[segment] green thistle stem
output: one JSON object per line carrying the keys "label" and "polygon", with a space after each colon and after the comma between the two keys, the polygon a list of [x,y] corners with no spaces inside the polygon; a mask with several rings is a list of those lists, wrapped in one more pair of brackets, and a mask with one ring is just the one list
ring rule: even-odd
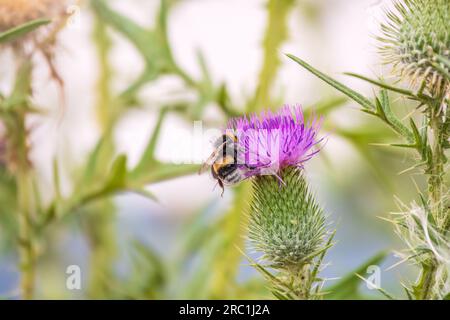
{"label": "green thistle stem", "polygon": [[32,299],[34,292],[37,255],[36,244],[35,230],[33,222],[36,214],[36,210],[34,198],[35,194],[33,176],[33,170],[29,161],[28,156],[29,149],[27,143],[28,131],[26,127],[26,122],[28,103],[28,98],[31,93],[31,81],[32,65],[30,61],[19,52],[18,68],[14,86],[10,99],[16,103],[12,105],[10,114],[4,118],[7,128],[7,132],[11,153],[8,160],[10,164],[11,171],[14,175],[17,188],[17,200],[18,242],[19,262],[21,274],[20,286],[21,290],[21,297],[24,299]]}
{"label": "green thistle stem", "polygon": [[306,264],[298,268],[292,269],[288,271],[289,277],[289,283],[292,283],[292,287],[295,295],[298,300],[306,300],[310,299],[311,295],[312,287],[314,281],[310,281],[311,274],[310,271],[310,264]]}
{"label": "green thistle stem", "polygon": [[21,273],[21,295],[23,299],[32,299],[34,291],[35,279],[35,266],[37,257],[34,238],[33,218],[33,183],[31,174],[33,169],[30,166],[28,158],[27,137],[27,133],[25,125],[25,114],[19,113],[12,117],[12,126],[15,131],[12,135],[12,144],[16,150],[15,153],[15,161],[16,169],[15,174],[17,189],[19,241],[19,254]]}
{"label": "green thistle stem", "polygon": [[[448,213],[444,206],[444,188],[445,186],[443,177],[445,173],[444,165],[445,157],[443,146],[444,140],[444,135],[442,117],[439,113],[438,108],[430,106],[429,111],[429,126],[431,133],[432,140],[431,149],[431,161],[429,170],[430,174],[428,181],[428,189],[431,212],[437,224],[437,226],[445,235],[449,218]],[[423,267],[418,283],[422,283],[421,299],[435,299],[436,287],[441,281],[437,275],[437,271],[439,267],[439,262],[433,258],[428,265]]]}
{"label": "green thistle stem", "polygon": [[19,170],[17,174],[18,199],[19,205],[19,215],[18,219],[19,223],[19,252],[21,272],[22,272],[21,279],[21,294],[23,299],[32,299],[34,291],[35,275],[35,269],[36,257],[32,234],[33,230],[31,223],[32,215],[32,210],[29,201],[30,197],[31,183],[29,174],[25,168]]}
{"label": "green thistle stem", "polygon": [[444,169],[444,163],[445,155],[443,149],[443,135],[444,137],[442,118],[438,113],[437,108],[430,108],[430,126],[432,138],[432,146],[431,144],[432,157],[431,161],[432,165],[430,172],[431,175],[428,182],[429,188],[429,196],[431,203],[431,208],[434,216],[438,224],[438,227],[444,227],[447,219],[443,204],[444,184],[443,177],[445,172]]}

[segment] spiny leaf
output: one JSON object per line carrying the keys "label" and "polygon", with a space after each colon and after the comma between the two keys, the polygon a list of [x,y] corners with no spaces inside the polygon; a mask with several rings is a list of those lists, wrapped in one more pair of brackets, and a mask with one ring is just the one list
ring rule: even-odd
{"label": "spiny leaf", "polygon": [[353,90],[348,87],[325,74],[314,68],[299,58],[295,56],[290,54],[286,54],[289,58],[293,60],[306,69],[336,89],[343,93],[366,109],[371,110],[376,109],[372,102],[362,95]]}
{"label": "spiny leaf", "polygon": [[105,191],[111,191],[124,188],[126,186],[127,172],[127,155],[119,155],[116,159],[112,165],[111,172],[107,181],[104,187]]}
{"label": "spiny leaf", "polygon": [[374,284],[360,275],[358,274],[356,274],[356,276],[365,282],[369,285],[373,287],[387,298],[387,299],[392,300],[397,300],[394,297],[385,290],[383,288],[375,286]]}
{"label": "spiny leaf", "polygon": [[4,43],[9,42],[15,40],[36,29],[41,26],[45,25],[51,22],[51,20],[45,19],[39,19],[31,21],[30,21],[21,25],[8,30],[4,32],[0,33],[0,43]]}
{"label": "spiny leaf", "polygon": [[157,121],[154,129],[151,134],[144,152],[138,164],[133,171],[133,174],[138,174],[144,170],[150,168],[154,165],[155,161],[155,152],[160,134],[163,122],[167,113],[167,108],[162,108],[159,113]]}
{"label": "spiny leaf", "polygon": [[378,86],[387,90],[402,94],[412,98],[417,98],[415,94],[412,91],[401,88],[396,87],[386,84],[386,83],[365,77],[365,76],[350,72],[346,72],[343,74],[353,77],[366,81],[370,83]]}
{"label": "spiny leaf", "polygon": [[136,47],[142,54],[146,60],[150,59],[153,55],[152,49],[152,45],[148,45],[153,43],[151,33],[147,30],[143,28],[130,19],[124,16],[109,8],[109,6],[102,0],[92,0],[91,4],[96,14],[106,22],[115,28],[120,32],[126,36]]}
{"label": "spiny leaf", "polygon": [[31,91],[31,82],[32,64],[30,60],[27,60],[22,63],[16,75],[15,83],[11,95],[2,103],[2,107],[6,109],[12,109],[19,108],[26,109],[30,107],[28,102]]}
{"label": "spiny leaf", "polygon": [[413,133],[404,125],[401,122],[392,111],[387,91],[383,88],[380,92],[380,98],[379,100],[387,123],[392,129],[405,138],[408,142],[413,143],[414,141]]}
{"label": "spiny leaf", "polygon": [[370,265],[376,265],[380,263],[384,260],[388,253],[383,251],[378,253],[363,264],[343,277],[339,282],[332,286],[326,289],[331,292],[327,297],[331,299],[345,299],[352,298],[359,295],[358,291],[361,279],[354,275],[364,273]]}

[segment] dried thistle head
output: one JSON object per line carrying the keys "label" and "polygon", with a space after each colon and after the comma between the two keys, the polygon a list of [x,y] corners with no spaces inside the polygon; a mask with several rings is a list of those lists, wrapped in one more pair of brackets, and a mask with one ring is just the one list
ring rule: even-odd
{"label": "dried thistle head", "polygon": [[393,10],[386,10],[386,21],[381,25],[382,35],[379,39],[381,43],[381,51],[386,63],[392,64],[394,73],[401,79],[407,80],[413,86],[422,86],[434,95],[439,95],[449,89],[448,75],[450,71],[447,65],[441,62],[439,57],[450,60],[450,1],[446,0],[395,0]]}
{"label": "dried thistle head", "polygon": [[47,18],[51,19],[56,17],[60,14],[62,9],[64,9],[65,1],[63,0],[32,0],[34,1],[26,0],[0,0],[0,31],[4,31],[6,30],[36,19]]}
{"label": "dried thistle head", "polygon": [[69,16],[68,8],[72,4],[77,3],[77,0],[0,0],[0,32],[16,27],[28,22],[38,19],[48,19],[52,21],[47,25],[42,26],[36,30],[27,34],[19,39],[5,44],[5,46],[13,48],[18,62],[29,59],[35,53],[41,53],[46,61],[52,78],[59,84],[60,88],[63,88],[63,82],[54,64],[55,50],[55,46],[58,35],[65,25]]}

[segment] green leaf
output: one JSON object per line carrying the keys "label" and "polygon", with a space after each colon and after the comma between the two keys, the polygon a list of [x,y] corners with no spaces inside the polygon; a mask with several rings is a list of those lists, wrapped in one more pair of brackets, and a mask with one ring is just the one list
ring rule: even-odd
{"label": "green leaf", "polygon": [[108,167],[104,166],[104,161],[108,161],[110,152],[113,149],[112,142],[110,135],[104,134],[97,143],[95,147],[89,155],[87,162],[85,166],[83,177],[79,184],[80,184],[79,188],[85,188],[85,184],[91,184],[99,179],[103,179],[107,173]]}
{"label": "green leaf", "polygon": [[[108,6],[104,0],[92,0],[91,4],[95,12],[101,19],[123,35],[132,43],[141,54],[145,60],[147,65],[147,73],[152,74],[155,72],[160,72],[167,71],[173,67],[173,62],[171,52],[167,46],[167,42],[165,36],[165,26],[161,30],[161,26],[155,31],[147,29],[139,25],[129,18],[122,15]],[[166,13],[164,1],[162,1],[160,14]],[[158,22],[165,23],[163,19],[160,17]]]}
{"label": "green leaf", "polygon": [[152,166],[154,166],[155,160],[155,156],[154,158],[156,148],[163,122],[167,113],[167,108],[162,108],[159,113],[159,115],[154,129],[150,136],[150,138],[148,142],[144,152],[137,166],[133,169],[133,174],[138,174],[146,169],[151,170]]}
{"label": "green leaf", "polygon": [[404,289],[405,293],[408,298],[408,300],[414,300],[410,289],[405,285],[402,282],[401,284]]}
{"label": "green leaf", "polygon": [[423,139],[413,119],[414,118],[410,118],[410,127],[411,127],[415,142],[415,146],[421,154],[424,154],[425,151],[423,143]]}
{"label": "green leaf", "polygon": [[61,195],[60,176],[58,163],[56,157],[55,157],[53,161],[53,182],[55,190],[55,194],[56,200],[57,200],[61,199]]}
{"label": "green leaf", "polygon": [[30,60],[28,60],[23,62],[19,69],[17,73],[13,90],[11,94],[2,104],[3,108],[11,110],[11,109],[20,108],[26,109],[30,107],[28,102],[31,91],[31,82],[32,64]]}
{"label": "green leaf", "polygon": [[133,192],[140,195],[145,197],[156,202],[158,202],[158,198],[151,192],[148,190],[144,188],[133,189],[131,188],[127,188],[128,191]]}
{"label": "green leaf", "polygon": [[[318,280],[316,279],[322,265],[323,259],[324,259],[327,252],[327,250],[324,250],[320,255],[315,263],[313,270],[312,269],[311,274],[310,281],[313,282]],[[336,232],[336,230],[333,230],[329,237],[325,246],[327,249],[331,247],[333,244],[333,240],[335,236]]]}
{"label": "green leaf", "polygon": [[127,159],[126,155],[119,155],[116,159],[112,165],[111,172],[107,181],[105,185],[104,190],[106,192],[122,189],[126,187],[127,173]]}
{"label": "green leaf", "polygon": [[343,105],[348,102],[348,98],[346,97],[341,96],[337,96],[320,101],[314,105],[313,105],[309,107],[304,110],[306,118],[307,117],[312,113],[310,112],[314,112],[323,116],[328,114],[335,110]]}
{"label": "green leaf", "polygon": [[139,271],[145,270],[145,276],[147,281],[146,286],[153,290],[155,290],[163,284],[166,280],[166,267],[161,257],[151,248],[135,240],[132,244],[134,249],[137,256],[141,261],[141,263],[135,259],[135,267],[139,267]]}
{"label": "green leaf", "polygon": [[91,3],[92,7],[97,15],[103,20],[125,36],[131,41],[147,60],[153,56],[152,47],[152,37],[150,32],[140,26],[130,19],[120,14],[113,10],[102,0],[92,0]]}
{"label": "green leaf", "polygon": [[0,33],[0,43],[4,43],[9,42],[15,40],[36,29],[41,26],[45,25],[51,22],[51,20],[45,19],[38,19],[26,23],[8,30],[4,32]]}
{"label": "green leaf", "polygon": [[[250,257],[242,250],[238,247],[236,247],[239,252],[249,261],[251,266],[261,273],[266,280],[271,284],[274,290],[270,290],[273,292],[276,292],[280,294],[280,296],[274,295],[278,298],[282,297],[282,300],[286,299],[293,300],[295,295],[294,289],[286,282],[282,281],[274,275],[264,266],[260,264]],[[281,293],[279,289],[283,289],[284,293]]]}
{"label": "green leaf", "polygon": [[129,187],[141,186],[147,184],[159,182],[174,178],[192,174],[199,171],[199,166],[192,164],[174,164],[158,163],[148,170],[144,172],[139,172],[139,174],[133,171],[130,176]]}
{"label": "green leaf", "polygon": [[383,111],[384,118],[383,120],[396,132],[403,137],[410,143],[414,144],[414,136],[412,132],[400,121],[392,111],[388,94],[385,88],[380,91],[380,97],[379,99],[380,105]]}
{"label": "green leaf", "polygon": [[360,297],[359,292],[359,286],[362,280],[355,275],[357,274],[361,274],[365,272],[370,265],[376,265],[382,262],[387,256],[387,252],[382,251],[371,258],[363,264],[343,277],[339,282],[334,285],[327,288],[327,291],[330,291],[330,294],[326,295],[327,298],[332,299],[353,299],[356,297]]}
{"label": "green leaf", "polygon": [[311,66],[304,61],[295,56],[290,54],[286,54],[289,58],[293,60],[306,69],[336,89],[343,93],[366,109],[371,110],[376,109],[372,102],[362,95],[353,90],[316,69]]}
{"label": "green leaf", "polygon": [[375,80],[355,73],[350,72],[346,72],[343,74],[353,77],[366,81],[370,83],[378,86],[387,90],[399,93],[413,98],[417,98],[415,94],[412,91],[392,86],[380,81]]}
{"label": "green leaf", "polygon": [[373,283],[369,281],[365,278],[358,274],[356,274],[356,276],[365,282],[369,285],[373,286],[374,288],[375,289],[385,296],[387,299],[392,300],[396,300],[392,295],[382,288],[380,287],[375,287]]}

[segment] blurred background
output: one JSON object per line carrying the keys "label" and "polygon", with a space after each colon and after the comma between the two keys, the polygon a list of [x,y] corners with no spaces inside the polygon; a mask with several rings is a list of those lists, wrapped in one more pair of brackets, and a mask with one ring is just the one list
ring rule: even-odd
{"label": "blurred background", "polygon": [[[406,152],[376,144],[399,142],[387,127],[361,112],[357,106],[288,59],[283,53],[291,53],[371,98],[374,88],[342,74],[348,70],[373,77],[387,75],[377,53],[375,37],[383,8],[389,1],[363,0],[291,0],[178,0],[111,0],[107,1],[82,1],[70,7],[72,15],[67,26],[58,34],[54,65],[64,82],[63,94],[40,55],[33,57],[33,104],[45,110],[44,115],[31,116],[30,155],[44,206],[51,204],[55,196],[54,163],[58,162],[62,199],[70,199],[89,184],[77,187],[78,179],[95,150],[103,149],[98,168],[108,168],[118,155],[126,154],[129,172],[142,186],[138,191],[122,189],[69,210],[47,228],[39,240],[41,251],[38,259],[36,298],[146,298],[153,299],[184,298],[259,299],[272,297],[262,278],[235,247],[245,248],[245,209],[250,199],[248,182],[226,190],[223,198],[210,175],[196,175],[199,164],[211,151],[211,137],[198,136],[199,120],[203,129],[222,129],[229,117],[290,104],[301,104],[308,115],[313,111],[325,118],[322,133],[328,140],[322,152],[306,165],[308,181],[329,216],[330,229],[337,228],[336,243],[327,256],[323,277],[331,278],[326,285],[332,287],[381,251],[390,252],[385,258],[375,261],[381,266],[381,286],[394,293],[402,292],[399,282],[414,278],[414,272],[404,264],[388,270],[399,260],[391,251],[402,248],[390,224],[379,218],[399,209],[395,196],[406,202],[414,200],[415,188],[411,175],[398,173],[410,166]],[[8,203],[14,196],[14,190],[2,186],[0,217],[0,297],[17,298],[20,278],[16,245],[14,211]],[[12,50],[0,50],[0,91],[9,92],[15,74]],[[354,284],[331,298],[381,298],[378,294],[355,280]],[[67,267],[71,265],[81,266],[82,290],[66,289]],[[395,107],[399,114],[406,114],[406,101],[397,98]],[[362,276],[370,276],[363,267]]]}

